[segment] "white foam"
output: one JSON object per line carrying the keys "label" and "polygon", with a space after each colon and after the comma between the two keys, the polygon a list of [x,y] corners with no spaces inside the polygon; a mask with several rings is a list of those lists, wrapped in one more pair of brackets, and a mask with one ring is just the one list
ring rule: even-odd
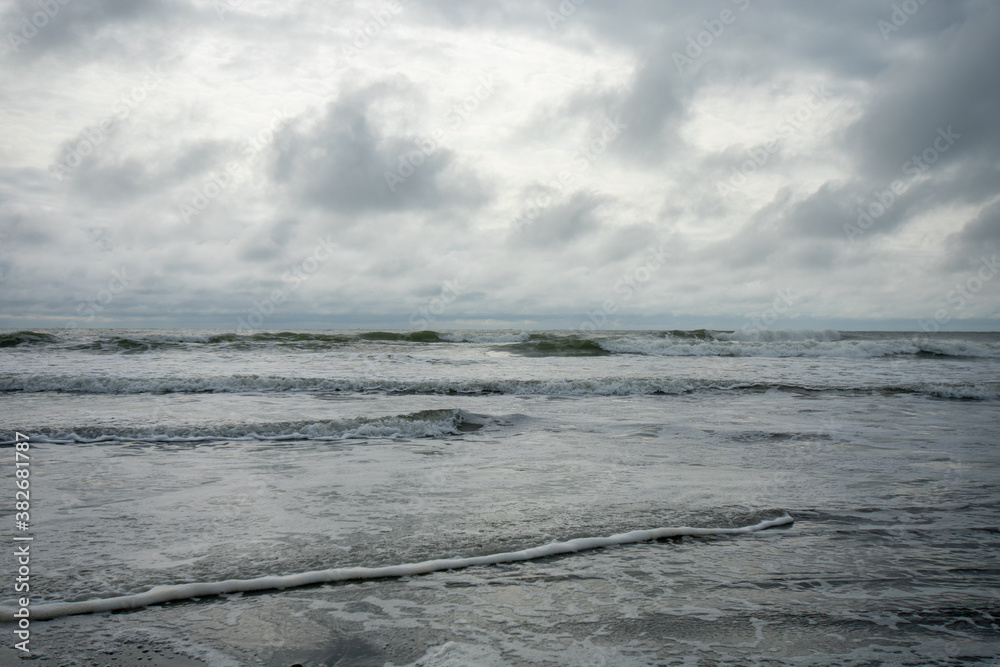
{"label": "white foam", "polygon": [[924,353],[962,358],[1000,358],[1000,347],[992,344],[949,340],[920,340],[898,339],[874,340],[840,340],[837,332],[819,335],[815,332],[775,332],[717,334],[717,340],[674,338],[626,337],[595,340],[601,348],[611,353],[653,356],[684,356],[707,357],[715,356],[784,358],[793,357],[838,358],[873,358]]}
{"label": "white foam", "polygon": [[[578,538],[522,550],[473,557],[441,559],[391,566],[338,568],[277,576],[268,576],[245,580],[233,580],[158,586],[139,594],[74,602],[60,602],[29,606],[31,620],[46,620],[69,615],[106,612],[140,608],[177,600],[242,592],[282,589],[334,582],[421,575],[439,571],[530,560],[605,547],[649,541],[669,537],[744,534],[793,523],[793,519],[787,515],[738,528],[713,528],[667,527],[648,530],[638,530],[605,537]],[[17,607],[8,603],[0,607],[0,621],[14,622]]]}
{"label": "white foam", "polygon": [[498,344],[524,342],[530,339],[530,335],[526,332],[522,331],[516,334],[509,332],[439,332],[438,335],[440,339],[452,342],[463,342],[483,344]]}
{"label": "white foam", "polygon": [[919,391],[923,393],[941,398],[979,400],[995,400],[1000,398],[1000,386],[996,382],[989,385],[961,385],[927,384],[921,385]]}
{"label": "white foam", "polygon": [[[505,661],[500,653],[488,645],[473,645],[460,642],[449,641],[440,646],[430,647],[422,657],[406,667],[466,667],[470,665],[476,665],[482,667],[506,667],[509,663]],[[391,663],[386,664],[391,667]]]}
{"label": "white foam", "polygon": [[774,342],[798,342],[803,341],[832,342],[841,340],[840,333],[834,330],[773,330],[762,329],[749,331],[738,330],[732,333],[718,332],[713,332],[712,335],[716,340],[733,341]]}
{"label": "white foam", "polygon": [[440,409],[405,415],[337,420],[235,424],[194,427],[188,426],[151,428],[97,428],[62,431],[52,430],[32,433],[32,440],[59,444],[113,442],[154,442],[175,443],[223,440],[308,440],[391,439],[437,437],[460,434],[459,425],[467,421],[470,415],[459,409]]}
{"label": "white foam", "polygon": [[[966,398],[988,400],[1000,398],[1000,383],[917,383],[889,384],[864,382],[836,384],[820,381],[806,385],[771,382],[743,382],[680,378],[602,377],[583,379],[524,380],[518,379],[417,379],[413,380],[309,378],[282,376],[248,375],[178,378],[139,378],[104,376],[19,375],[0,376],[0,391],[87,393],[100,394],[167,393],[314,392],[341,392],[350,393],[393,392],[419,394],[460,394],[468,395],[491,394],[579,396],[624,396],[658,394],[683,394],[706,391],[734,391],[772,389],[823,391],[907,392],[950,398]],[[396,431],[398,425],[385,423],[386,428],[379,437],[419,435],[420,425],[407,425]],[[376,432],[367,427],[362,431],[351,432],[346,437],[365,437]],[[271,431],[261,431],[258,436],[275,437]],[[236,433],[223,434],[220,430],[221,437],[235,437]],[[297,434],[310,437],[309,432]]]}

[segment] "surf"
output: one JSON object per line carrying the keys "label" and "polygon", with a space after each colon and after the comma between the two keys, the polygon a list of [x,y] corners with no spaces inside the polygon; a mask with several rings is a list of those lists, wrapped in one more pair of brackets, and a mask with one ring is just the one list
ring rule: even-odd
{"label": "surf", "polygon": [[[665,527],[645,530],[636,530],[604,537],[582,537],[521,550],[479,556],[439,559],[381,567],[348,567],[256,578],[157,586],[143,593],[73,602],[60,602],[31,605],[30,620],[47,620],[72,615],[130,610],[180,600],[246,592],[287,589],[329,583],[415,576],[441,571],[525,561],[603,548],[685,536],[694,537],[747,534],[794,523],[792,516],[785,515],[747,526],[732,528]],[[7,604],[0,608],[0,622],[15,622],[18,607]]]}

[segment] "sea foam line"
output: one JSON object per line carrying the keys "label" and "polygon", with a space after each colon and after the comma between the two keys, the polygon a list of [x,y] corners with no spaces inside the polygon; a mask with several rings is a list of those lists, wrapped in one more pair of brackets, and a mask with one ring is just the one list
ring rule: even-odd
{"label": "sea foam line", "polygon": [[[277,576],[268,576],[251,579],[158,586],[139,594],[72,602],[49,603],[30,607],[30,620],[46,620],[71,615],[135,609],[177,600],[242,592],[292,588],[332,582],[422,575],[439,571],[530,560],[611,546],[644,542],[668,537],[721,535],[750,533],[794,522],[793,518],[786,514],[777,518],[738,528],[712,528],[668,527],[646,530],[638,530],[606,537],[578,538],[517,551],[492,554],[483,556],[432,560],[391,566],[338,568]],[[7,622],[15,621],[16,606],[0,605],[0,621]]]}

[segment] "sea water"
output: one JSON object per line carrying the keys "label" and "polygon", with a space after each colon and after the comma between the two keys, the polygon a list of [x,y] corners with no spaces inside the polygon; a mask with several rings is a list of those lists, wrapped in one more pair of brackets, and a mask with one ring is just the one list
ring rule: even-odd
{"label": "sea water", "polygon": [[[14,537],[31,537],[31,652],[43,664],[103,664],[113,647],[143,642],[214,664],[526,665],[531,664],[991,664],[1000,650],[1000,491],[1000,335],[863,332],[569,331],[261,331],[62,329],[0,332],[1,457],[4,534],[0,619],[16,612]],[[30,522],[25,531],[15,528],[15,431],[30,437]],[[13,665],[20,653],[9,621],[0,662]]]}

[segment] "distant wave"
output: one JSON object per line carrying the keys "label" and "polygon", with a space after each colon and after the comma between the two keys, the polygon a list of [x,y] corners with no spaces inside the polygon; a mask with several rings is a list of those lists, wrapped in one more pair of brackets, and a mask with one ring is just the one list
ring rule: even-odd
{"label": "distant wave", "polygon": [[424,343],[441,342],[444,340],[434,331],[426,330],[406,333],[379,331],[375,331],[358,334],[357,336],[358,340],[377,341],[406,342],[420,342]]}
{"label": "distant wave", "polygon": [[186,349],[192,346],[224,346],[239,349],[251,349],[261,345],[296,348],[331,348],[357,343],[422,343],[449,342],[433,331],[396,332],[388,331],[372,331],[357,333],[326,333],[314,332],[264,331],[253,333],[227,333],[181,334],[161,333],[139,334],[132,332],[121,336],[105,333],[89,340],[80,341],[81,330],[71,330],[74,334],[56,334],[28,331],[0,335],[0,347],[12,347],[45,343],[62,343],[71,350],[130,353],[170,349]]}
{"label": "distant wave", "polygon": [[490,419],[485,415],[475,415],[456,409],[441,409],[377,418],[361,418],[337,420],[227,424],[204,426],[93,427],[89,426],[70,429],[40,429],[30,432],[32,440],[55,443],[146,442],[171,443],[200,442],[222,440],[266,440],[271,441],[294,440],[390,439],[440,437],[478,430]]}
{"label": "distant wave", "polygon": [[249,350],[264,345],[298,348],[328,348],[346,345],[354,341],[355,337],[332,334],[285,332],[263,332],[249,335],[241,335],[232,333],[205,335],[184,335],[154,334],[126,337],[100,337],[88,342],[72,345],[70,349],[117,353],[132,353],[175,349],[182,350],[203,346],[223,346],[234,349]]}
{"label": "distant wave", "polygon": [[943,336],[930,337],[917,334],[860,334],[828,330],[718,331],[698,329],[687,331],[681,330],[630,332],[549,332],[475,331],[444,332],[432,331],[295,332],[289,331],[262,331],[254,333],[138,333],[133,330],[118,336],[109,330],[97,331],[91,339],[85,330],[73,330],[69,333],[22,331],[0,335],[0,348],[36,349],[47,346],[84,352],[127,354],[208,348],[214,348],[252,352],[261,348],[321,351],[358,346],[400,345],[418,347],[426,345],[490,345],[495,351],[530,357],[583,357],[612,355],[730,357],[824,357],[869,358],[904,356],[943,358],[1000,358],[1000,342]]}
{"label": "distant wave", "polygon": [[319,392],[477,395],[488,394],[578,396],[618,396],[664,394],[686,394],[700,392],[746,392],[781,391],[803,393],[828,392],[853,393],[912,393],[947,398],[993,400],[1000,398],[1000,382],[974,384],[918,383],[891,385],[869,384],[795,384],[748,382],[728,382],[683,378],[628,378],[618,377],[546,380],[485,379],[465,380],[444,379],[420,380],[308,378],[268,375],[249,375],[140,378],[113,376],[0,375],[0,392],[47,392],[113,394],[164,393]]}
{"label": "distant wave", "polygon": [[842,339],[838,332],[776,332],[734,333],[720,333],[710,339],[668,337],[628,336],[598,339],[597,345],[611,353],[653,356],[704,356],[755,357],[819,357],[874,358],[893,356],[919,356],[943,358],[1000,358],[1000,345],[951,339],[913,339],[901,338],[879,339]]}
{"label": "distant wave", "polygon": [[[859,358],[909,355],[946,358],[1000,358],[1000,345],[959,340],[905,338],[873,339],[847,339],[839,332],[831,330],[812,331],[786,330],[743,332],[712,331],[703,329],[688,331],[646,332],[632,334],[583,336],[570,334],[538,333],[522,333],[510,340],[498,340],[487,337],[477,340],[464,337],[460,340],[494,344],[497,350],[519,355],[544,357],[555,356],[580,357],[620,354],[651,356],[803,357],[836,357]],[[442,334],[449,341],[448,334]]]}
{"label": "distant wave", "polygon": [[587,338],[550,336],[544,335],[531,335],[528,340],[506,345],[501,349],[516,354],[526,356],[570,356],[574,357],[589,356],[602,356],[614,353],[602,345],[602,341]]}
{"label": "distant wave", "polygon": [[721,332],[708,332],[711,339],[725,341],[768,342],[798,342],[802,341],[831,342],[840,341],[842,337],[839,331],[828,330],[764,330]]}
{"label": "distant wave", "polygon": [[[178,600],[243,592],[284,589],[324,583],[422,575],[440,571],[531,560],[601,548],[683,536],[704,536],[745,534],[794,523],[792,517],[786,515],[739,528],[713,528],[667,527],[648,530],[639,530],[603,537],[583,537],[522,550],[470,557],[441,559],[383,567],[348,567],[250,579],[157,586],[143,593],[74,602],[60,602],[31,605],[31,620],[48,620],[62,616],[133,609]],[[0,607],[0,622],[14,622],[17,608],[10,603]]]}
{"label": "distant wave", "polygon": [[523,331],[517,333],[509,332],[479,332],[467,331],[465,332],[447,332],[438,334],[442,339],[450,342],[463,343],[490,344],[515,343],[523,342],[531,338],[531,334]]}

